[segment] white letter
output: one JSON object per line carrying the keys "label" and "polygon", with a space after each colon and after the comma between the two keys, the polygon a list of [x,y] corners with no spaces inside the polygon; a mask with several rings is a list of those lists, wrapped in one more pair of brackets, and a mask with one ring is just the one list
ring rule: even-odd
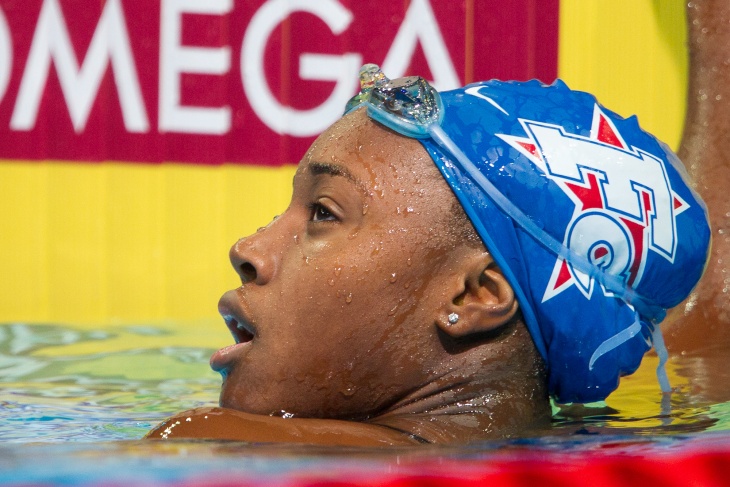
{"label": "white letter", "polygon": [[225,74],[230,68],[230,48],[226,46],[218,48],[182,47],[182,14],[187,13],[221,15],[228,13],[232,7],[232,0],[163,0],[161,12],[159,103],[159,129],[163,131],[220,135],[229,131],[231,122],[230,107],[190,107],[181,105],[180,73],[190,73],[220,75]]}
{"label": "white letter", "polygon": [[41,10],[10,125],[13,130],[31,130],[35,125],[42,93],[46,83],[52,59],[55,64],[63,93],[75,131],[79,133],[83,131],[104,73],[111,60],[125,126],[129,132],[144,132],[150,129],[142,98],[120,0],[110,0],[106,3],[85,58],[80,69],[71,43],[62,12],[57,0],[46,0]]}
{"label": "white letter", "polygon": [[270,90],[264,74],[264,53],[266,42],[275,28],[292,13],[298,11],[310,13],[322,19],[335,35],[342,33],[352,21],[352,14],[336,0],[270,0],[254,15],[244,36],[241,54],[241,73],[244,90],[253,110],[266,125],[277,133],[305,137],[320,133],[340,116],[347,101],[355,91],[358,82],[357,73],[361,63],[361,55],[354,53],[346,53],[340,56],[308,53],[303,53],[300,58],[299,76],[306,80],[336,81],[335,89],[324,103],[310,110],[298,110],[281,105]]}
{"label": "white letter", "polygon": [[2,101],[9,82],[12,66],[12,41],[7,21],[1,9],[0,10],[0,101]]}
{"label": "white letter", "polygon": [[429,67],[434,78],[433,85],[438,91],[458,88],[460,84],[459,80],[440,31],[439,26],[428,0],[412,0],[403,22],[383,63],[382,70],[389,78],[396,78],[404,75],[415,51],[417,41],[420,41]]}
{"label": "white letter", "polygon": [[539,166],[551,179],[559,178],[571,181],[585,181],[584,171],[589,170],[605,174],[605,182],[600,183],[603,189],[606,209],[641,222],[647,217],[641,193],[648,192],[652,200],[650,225],[652,233],[651,248],[665,256],[670,262],[673,260],[677,243],[675,236],[676,216],[673,209],[673,195],[664,166],[658,158],[639,149],[618,147],[575,135],[565,134],[561,127],[533,122],[524,122],[525,126],[539,143],[545,162],[544,168]]}

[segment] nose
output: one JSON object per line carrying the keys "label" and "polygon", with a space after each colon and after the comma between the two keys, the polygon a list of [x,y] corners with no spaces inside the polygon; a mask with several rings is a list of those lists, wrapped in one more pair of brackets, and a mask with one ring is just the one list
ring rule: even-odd
{"label": "nose", "polygon": [[265,229],[250,236],[239,239],[231,248],[229,252],[229,257],[234,270],[239,274],[242,284],[252,282],[258,285],[263,285],[271,281],[276,273],[279,262],[279,258],[273,248],[273,242],[269,241],[264,241],[263,236]]}

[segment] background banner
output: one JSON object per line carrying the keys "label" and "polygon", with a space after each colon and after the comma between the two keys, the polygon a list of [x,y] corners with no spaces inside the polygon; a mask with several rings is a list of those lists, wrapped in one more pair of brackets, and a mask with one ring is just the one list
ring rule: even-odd
{"label": "background banner", "polygon": [[340,116],[347,100],[358,90],[358,68],[367,61],[380,64],[391,79],[416,72],[432,80],[439,89],[450,89],[479,78],[523,79],[538,78],[550,83],[557,75],[558,1],[441,1],[239,0],[170,0],[135,2],[127,0],[37,0],[0,3],[0,38],[3,54],[0,58],[0,152],[5,158],[153,162],[170,161],[201,164],[242,163],[273,165],[296,162],[314,138]]}
{"label": "background banner", "polygon": [[607,106],[626,116],[636,113],[642,125],[676,148],[681,133],[686,85],[684,2],[549,0],[207,0],[0,0],[0,322],[22,321],[84,324],[173,322],[181,324],[217,321],[216,302],[224,291],[238,284],[227,260],[228,247],[287,207],[295,165],[315,136],[340,116],[346,100],[357,91],[357,71],[362,63],[378,62],[390,77],[419,73],[443,89],[490,78],[552,81],[559,76],[573,88],[593,92]]}

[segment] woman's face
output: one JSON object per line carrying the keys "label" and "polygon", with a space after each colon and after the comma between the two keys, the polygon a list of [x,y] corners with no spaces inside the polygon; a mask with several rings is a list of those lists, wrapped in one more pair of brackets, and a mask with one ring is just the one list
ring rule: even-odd
{"label": "woman's face", "polygon": [[262,230],[235,243],[230,252],[231,262],[243,281],[241,286],[224,294],[218,308],[238,343],[214,354],[210,365],[224,376],[220,405],[259,414],[289,414],[319,417],[362,418],[375,415],[435,378],[435,366],[447,360],[434,323],[453,297],[446,294],[443,284],[456,276],[456,262],[468,250],[447,228],[455,198],[419,142],[396,135],[369,120],[362,109],[341,119],[316,140],[301,162],[294,179],[293,197],[287,210]]}

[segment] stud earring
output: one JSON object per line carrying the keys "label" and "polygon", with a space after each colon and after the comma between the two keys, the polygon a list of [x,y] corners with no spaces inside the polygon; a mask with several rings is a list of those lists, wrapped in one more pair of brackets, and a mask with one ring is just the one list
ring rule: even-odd
{"label": "stud earring", "polygon": [[459,315],[456,313],[450,313],[448,316],[448,323],[451,325],[456,324],[459,320]]}

